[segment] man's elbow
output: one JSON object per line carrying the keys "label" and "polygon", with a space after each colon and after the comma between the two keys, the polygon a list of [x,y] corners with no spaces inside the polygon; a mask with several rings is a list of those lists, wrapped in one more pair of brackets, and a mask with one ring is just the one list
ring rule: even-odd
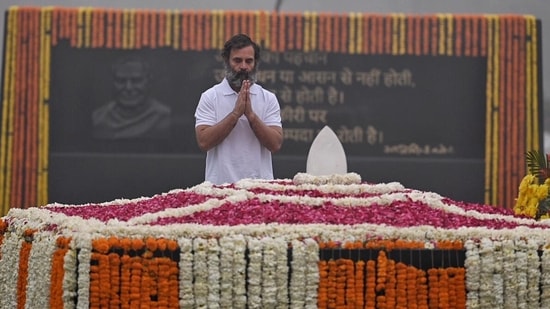
{"label": "man's elbow", "polygon": [[282,138],[281,140],[274,143],[269,148],[269,149],[272,153],[276,153],[276,152],[280,151],[280,150],[282,147]]}
{"label": "man's elbow", "polygon": [[198,145],[199,149],[203,152],[207,152],[210,148],[209,148],[204,144],[198,143]]}
{"label": "man's elbow", "polygon": [[207,142],[201,139],[197,136],[196,141],[197,139],[197,144],[200,150],[204,152],[207,152],[212,147]]}
{"label": "man's elbow", "polygon": [[207,126],[198,126],[195,131],[195,135],[197,144],[198,146],[201,151],[206,152],[212,148],[211,144],[208,139],[206,134],[205,133],[206,128],[207,130]]}
{"label": "man's elbow", "polygon": [[281,127],[271,127],[272,130],[274,130],[275,134],[271,136],[271,141],[269,146],[267,148],[271,151],[269,152],[275,153],[279,151],[282,147],[283,141],[283,132]]}
{"label": "man's elbow", "polygon": [[270,147],[268,148],[271,153],[275,153],[279,151],[280,149],[280,147],[272,146],[274,147]]}

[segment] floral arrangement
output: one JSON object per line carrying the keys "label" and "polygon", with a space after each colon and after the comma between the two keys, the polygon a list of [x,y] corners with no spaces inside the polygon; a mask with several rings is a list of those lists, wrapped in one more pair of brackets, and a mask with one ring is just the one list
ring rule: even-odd
{"label": "floral arrangement", "polygon": [[530,151],[526,153],[526,162],[529,173],[523,178],[519,186],[519,190],[517,199],[513,209],[516,214],[538,219],[546,219],[550,218],[550,200],[549,196],[550,184],[550,155],[542,153],[538,151]]}
{"label": "floral arrangement", "polygon": [[[216,185],[206,182],[187,189],[178,189],[151,197],[95,204],[73,205],[54,204],[26,209],[11,209],[7,216],[0,218],[0,308],[123,308],[127,307],[174,308],[223,307],[247,308],[331,308],[354,304],[362,307],[409,308],[495,308],[503,305],[518,308],[550,308],[550,248],[550,221],[540,221],[516,215],[509,209],[451,200],[435,193],[409,189],[397,182],[374,184],[363,182],[358,174],[351,173],[343,176],[318,177],[298,173],[294,179],[258,180],[246,179],[233,184]],[[415,253],[426,253],[422,258],[427,267],[413,263]],[[434,257],[438,252],[447,252],[439,259]]]}

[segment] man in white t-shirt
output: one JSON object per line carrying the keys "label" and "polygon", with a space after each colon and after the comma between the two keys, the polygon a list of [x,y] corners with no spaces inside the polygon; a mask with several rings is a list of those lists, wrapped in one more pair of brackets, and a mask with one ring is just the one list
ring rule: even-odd
{"label": "man in white t-shirt", "polygon": [[273,179],[272,154],[280,149],[283,141],[283,135],[279,102],[274,94],[255,83],[257,69],[260,58],[260,47],[245,34],[237,34],[226,42],[221,54],[226,68],[226,76],[220,83],[202,93],[195,114],[196,121],[195,126],[196,138],[200,149],[207,152],[206,161],[205,180],[215,184],[232,183],[244,178]]}

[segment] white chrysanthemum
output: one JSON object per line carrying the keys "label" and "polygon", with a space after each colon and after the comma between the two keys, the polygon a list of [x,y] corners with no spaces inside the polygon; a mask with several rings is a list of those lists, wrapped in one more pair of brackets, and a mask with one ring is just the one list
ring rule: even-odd
{"label": "white chrysanthemum", "polygon": [[262,241],[254,238],[248,238],[248,253],[247,296],[248,296],[247,303],[247,308],[262,308],[262,264],[263,260],[262,251]]}
{"label": "white chrysanthemum", "polygon": [[180,248],[179,275],[179,289],[180,307],[185,308],[192,308],[194,305],[193,282],[193,243],[192,239],[186,238],[178,238],[178,244]]}
{"label": "white chrysanthemum", "polygon": [[494,273],[494,264],[495,256],[494,258],[495,245],[491,239],[483,238],[480,243],[479,249],[480,263],[480,281],[479,290],[480,308],[495,308],[496,300],[496,296],[493,289],[494,287],[493,275]]}
{"label": "white chrysanthemum", "polygon": [[25,304],[26,308],[47,308],[49,305],[51,281],[52,260],[56,247],[56,237],[50,232],[35,232],[34,237],[33,244],[31,249],[29,258],[28,279],[26,292],[27,298]]}
{"label": "white chrysanthemum", "polygon": [[515,246],[513,240],[506,239],[502,241],[502,270],[504,285],[504,308],[509,309],[515,309],[517,302],[517,294],[518,288],[516,279],[517,273],[515,257]]}
{"label": "white chrysanthemum", "polygon": [[220,307],[225,308],[231,308],[233,301],[233,272],[234,256],[233,254],[235,246],[232,236],[219,238],[220,250]]}
{"label": "white chrysanthemum", "polygon": [[317,304],[318,288],[320,277],[318,266],[319,260],[319,246],[317,242],[310,238],[304,239],[305,250],[304,250],[306,270],[306,278],[305,301],[305,308],[309,308],[312,309],[317,308]]}
{"label": "white chrysanthemum", "polygon": [[207,307],[215,309],[216,308],[220,308],[220,281],[221,277],[220,272],[220,248],[218,242],[216,238],[209,238],[207,242],[207,254],[208,276],[208,296]]}
{"label": "white chrysanthemum", "polygon": [[528,239],[527,242],[527,278],[528,282],[527,289],[527,304],[528,308],[534,308],[539,305],[540,296],[540,259],[538,253],[539,244],[535,241]]}
{"label": "white chrysanthemum", "polygon": [[527,306],[528,302],[528,264],[528,247],[526,241],[522,239],[515,241],[516,253],[516,266],[517,274],[516,278],[517,286],[517,308],[530,308]]}
{"label": "white chrysanthemum", "polygon": [[283,309],[288,308],[289,300],[289,275],[290,271],[288,263],[288,241],[282,238],[277,238],[273,240],[275,252],[274,253],[276,260],[276,278],[275,278],[277,289],[277,309]]}
{"label": "white chrysanthemum", "polygon": [[2,296],[0,299],[0,308],[17,308],[17,285],[18,279],[19,259],[19,253],[21,249],[23,241],[22,234],[10,233],[6,233],[2,243],[0,261],[0,289]]}
{"label": "white chrysanthemum", "polygon": [[467,240],[464,245],[466,251],[465,255],[466,255],[464,266],[466,270],[466,279],[467,299],[467,308],[480,308],[479,290],[480,288],[480,269],[481,265],[480,260],[479,249],[478,245],[472,240]]}
{"label": "white chrysanthemum", "polygon": [[241,235],[234,235],[234,246],[233,259],[234,263],[233,268],[233,298],[234,296],[232,307],[235,308],[246,308],[247,303],[246,280],[246,257],[247,243],[245,238]]}
{"label": "white chrysanthemum", "polygon": [[64,259],[64,274],[62,286],[63,290],[63,300],[64,308],[74,308],[75,304],[74,299],[77,298],[78,309],[89,308],[90,268],[92,244],[90,235],[83,235],[83,237],[74,237],[79,240],[72,239],[69,245],[69,249],[66,253]]}
{"label": "white chrysanthemum", "polygon": [[292,240],[292,254],[291,267],[292,271],[290,274],[290,300],[291,302],[290,307],[295,308],[303,308],[306,303],[306,292],[307,288],[306,273],[307,264],[306,257],[306,249],[305,245],[302,241],[298,240]]}
{"label": "white chrysanthemum", "polygon": [[276,308],[277,302],[277,284],[276,280],[277,270],[277,242],[269,237],[265,237],[261,239],[263,245],[262,260],[262,268],[261,297],[262,295],[261,303],[261,307],[267,309]]}
{"label": "white chrysanthemum", "polygon": [[193,238],[193,274],[194,278],[193,291],[195,299],[195,306],[201,308],[206,308],[207,304],[208,296],[208,268],[207,261],[208,257],[207,252],[207,240],[202,238]]}
{"label": "white chrysanthemum", "polygon": [[352,184],[356,184],[361,183],[361,176],[356,173],[336,174],[319,176],[315,176],[310,174],[304,173],[297,173],[292,180],[296,184],[312,184],[316,185],[335,184],[345,184],[343,185]]}
{"label": "white chrysanthemum", "polygon": [[547,248],[548,244],[544,245],[543,253],[541,259],[541,301],[540,303],[542,308],[550,308],[550,248]]}

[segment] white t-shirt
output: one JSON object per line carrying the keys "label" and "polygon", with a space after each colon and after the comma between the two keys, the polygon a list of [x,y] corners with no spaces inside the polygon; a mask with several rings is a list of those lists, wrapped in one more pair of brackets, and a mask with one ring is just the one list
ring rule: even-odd
{"label": "white t-shirt", "polygon": [[[272,159],[271,152],[260,143],[253,132],[245,115],[242,115],[229,135],[218,145],[207,152],[206,161],[205,180],[215,184],[232,183],[244,178],[267,179],[273,179]],[[224,119],[227,115],[233,111],[238,95],[229,85],[225,78],[223,81],[202,93],[195,114],[196,121],[195,126],[204,125],[212,126]],[[256,115],[268,126],[277,126],[282,127],[279,104],[275,94],[254,83],[250,88],[250,96],[252,108]]]}

